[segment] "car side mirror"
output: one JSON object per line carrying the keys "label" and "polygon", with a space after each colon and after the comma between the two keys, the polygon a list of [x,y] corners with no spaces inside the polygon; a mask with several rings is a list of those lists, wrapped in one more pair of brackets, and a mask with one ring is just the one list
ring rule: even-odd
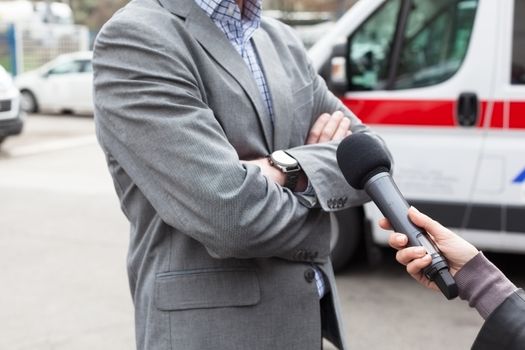
{"label": "car side mirror", "polygon": [[329,70],[327,79],[327,83],[330,90],[337,96],[343,96],[348,90],[349,84],[347,55],[348,53],[348,43],[343,43],[334,46],[330,60],[329,66]]}

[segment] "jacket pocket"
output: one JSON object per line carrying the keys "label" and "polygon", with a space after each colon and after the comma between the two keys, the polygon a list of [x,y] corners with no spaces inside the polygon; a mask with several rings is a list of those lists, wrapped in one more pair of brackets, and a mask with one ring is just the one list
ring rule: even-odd
{"label": "jacket pocket", "polygon": [[155,288],[155,305],[159,310],[166,311],[182,310],[204,308],[212,308],[256,305],[260,300],[260,290],[257,275],[253,269],[208,269],[188,270],[163,273],[156,275]]}

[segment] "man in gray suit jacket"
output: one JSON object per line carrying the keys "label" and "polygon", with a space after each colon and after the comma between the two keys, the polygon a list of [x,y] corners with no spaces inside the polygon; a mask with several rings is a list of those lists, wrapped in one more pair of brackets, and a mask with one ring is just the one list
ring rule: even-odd
{"label": "man in gray suit jacket", "polygon": [[[122,209],[131,224],[128,264],[129,281],[135,308],[136,336],[138,349],[227,350],[285,349],[320,350],[322,334],[341,349],[345,349],[334,277],[330,262],[330,212],[361,204],[367,200],[365,195],[349,187],[338,169],[335,154],[339,141],[349,127],[353,134],[370,131],[329,92],[310,64],[301,43],[289,28],[274,20],[260,18],[260,1],[133,0],[104,26],[97,39],[94,53],[95,115],[97,135],[105,154]],[[252,33],[238,42],[231,33]],[[303,190],[294,184],[298,175],[303,181]]]}

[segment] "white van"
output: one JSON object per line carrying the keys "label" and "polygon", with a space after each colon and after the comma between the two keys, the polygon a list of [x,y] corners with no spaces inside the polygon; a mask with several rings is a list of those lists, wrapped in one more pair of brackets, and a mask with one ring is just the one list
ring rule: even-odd
{"label": "white van", "polygon": [[[314,64],[325,78],[332,89],[353,112],[384,137],[395,159],[394,177],[400,189],[410,203],[453,229],[481,249],[495,251],[525,253],[525,20],[525,0],[360,0],[338,22],[333,30],[325,35],[309,52]],[[377,227],[377,220],[381,215],[372,203],[351,213],[351,220],[359,219],[352,228],[357,234],[340,231],[339,238],[350,241],[335,248],[347,255],[356,247],[350,245],[356,242],[347,236],[360,236],[365,230],[367,218],[374,242],[385,244],[388,235]]]}

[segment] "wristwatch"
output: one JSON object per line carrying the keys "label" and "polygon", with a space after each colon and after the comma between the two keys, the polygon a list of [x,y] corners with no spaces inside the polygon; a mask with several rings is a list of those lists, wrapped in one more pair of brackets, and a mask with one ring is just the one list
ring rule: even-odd
{"label": "wristwatch", "polygon": [[269,155],[268,159],[271,165],[277,168],[286,174],[286,180],[284,186],[292,190],[294,190],[297,184],[301,168],[297,160],[284,151],[278,150]]}

